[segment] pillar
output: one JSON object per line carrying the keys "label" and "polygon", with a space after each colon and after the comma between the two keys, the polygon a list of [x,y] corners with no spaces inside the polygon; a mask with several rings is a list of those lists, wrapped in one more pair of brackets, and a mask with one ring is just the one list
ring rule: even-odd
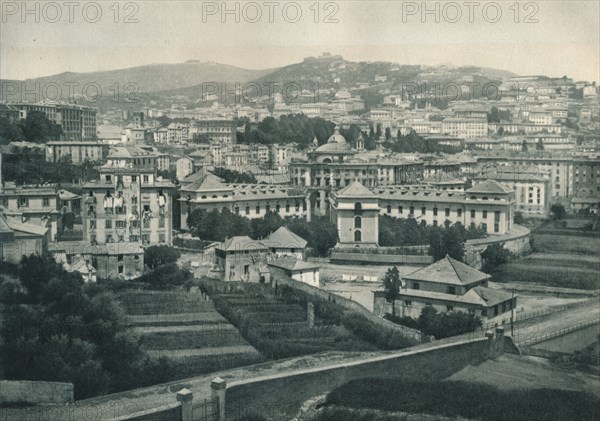
{"label": "pillar", "polygon": [[496,334],[494,350],[494,358],[499,356],[503,354],[504,352],[504,345],[505,341],[504,336],[504,327],[499,325],[496,329]]}
{"label": "pillar", "polygon": [[218,421],[226,421],[225,408],[226,382],[226,381],[219,377],[217,377],[211,381],[211,397],[213,401],[218,400]]}
{"label": "pillar", "polygon": [[487,359],[492,359],[493,357],[494,339],[494,335],[493,331],[489,330],[485,332],[485,337],[487,338],[488,342],[488,352]]}
{"label": "pillar", "polygon": [[307,319],[309,329],[314,327],[314,317],[315,319],[314,310],[314,304],[308,300],[307,305]]}
{"label": "pillar", "polygon": [[177,401],[181,403],[181,412],[182,416],[181,421],[192,421],[193,413],[193,393],[186,388],[182,388],[176,395]]}

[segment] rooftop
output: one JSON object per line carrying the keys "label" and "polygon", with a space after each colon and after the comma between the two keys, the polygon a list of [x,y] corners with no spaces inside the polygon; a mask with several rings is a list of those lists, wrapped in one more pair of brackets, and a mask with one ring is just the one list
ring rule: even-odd
{"label": "rooftop", "polygon": [[417,281],[424,281],[448,284],[451,285],[468,285],[485,279],[489,279],[491,276],[484,273],[446,255],[444,258],[430,265],[409,274],[402,278]]}
{"label": "rooftop", "polygon": [[269,247],[290,248],[300,248],[302,249],[306,247],[307,241],[291,231],[286,227],[281,227],[275,231],[262,241],[262,243]]}
{"label": "rooftop", "polygon": [[319,268],[319,266],[314,264],[303,261],[291,256],[284,256],[272,261],[268,263],[268,265],[291,271],[300,270],[314,270]]}

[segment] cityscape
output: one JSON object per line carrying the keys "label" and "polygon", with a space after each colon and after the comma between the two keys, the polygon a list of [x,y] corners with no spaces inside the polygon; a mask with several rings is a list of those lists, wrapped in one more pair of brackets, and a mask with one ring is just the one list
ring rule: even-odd
{"label": "cityscape", "polygon": [[[600,420],[600,102],[599,41],[589,44],[585,27],[599,35],[598,3],[484,3],[480,12],[453,2],[330,2],[301,3],[201,2],[183,7],[181,2],[76,3],[68,21],[62,5],[46,2],[0,2],[3,23],[0,74],[0,420],[225,421]],[[526,63],[509,60],[471,53],[469,40],[453,65],[442,50],[432,63],[422,55],[401,59],[378,38],[394,41],[429,27],[457,42],[467,33],[481,34],[482,42],[537,43],[534,32],[567,34],[573,45],[558,55],[540,50]],[[33,46],[29,38],[56,27],[47,39],[78,56]],[[158,45],[148,61],[142,37],[166,36],[171,46]],[[196,55],[179,41],[194,33],[204,40]],[[567,10],[566,21],[581,19],[581,32],[553,26]],[[423,52],[447,42],[423,33]],[[154,22],[156,33],[129,31],[138,23]],[[113,45],[115,54],[99,61],[95,49]],[[368,36],[368,42],[348,49],[337,30],[351,42]],[[291,52],[283,54],[273,42],[279,33]],[[369,20],[353,34],[349,18]],[[392,28],[385,14],[393,15],[406,27]],[[255,61],[261,38],[265,44],[264,61]],[[190,28],[184,24],[193,16],[206,27]],[[42,64],[33,66],[29,50]]]}

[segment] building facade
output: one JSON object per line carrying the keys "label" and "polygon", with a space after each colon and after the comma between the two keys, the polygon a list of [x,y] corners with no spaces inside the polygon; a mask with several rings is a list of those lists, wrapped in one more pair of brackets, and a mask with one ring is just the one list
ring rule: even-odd
{"label": "building facade", "polygon": [[152,153],[130,149],[127,154],[115,152],[100,169],[100,180],[84,184],[84,208],[82,214],[84,230],[84,239],[94,244],[126,243],[130,242],[145,245],[172,244],[172,196],[175,186],[169,181],[164,180],[156,175],[156,156]]}

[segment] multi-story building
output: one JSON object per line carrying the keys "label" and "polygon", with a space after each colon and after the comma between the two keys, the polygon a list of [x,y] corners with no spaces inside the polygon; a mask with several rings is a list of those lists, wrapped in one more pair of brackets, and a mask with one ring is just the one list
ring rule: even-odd
{"label": "multi-story building", "polygon": [[397,218],[413,218],[419,223],[435,226],[442,226],[447,222],[454,224],[459,223],[466,227],[470,226],[483,228],[489,235],[502,235],[511,232],[514,208],[514,191],[492,180],[486,180],[465,191],[444,190],[427,185],[407,186],[386,186],[370,189],[357,182],[331,195],[332,219],[337,222],[340,244],[355,246],[372,246],[378,244],[378,218],[379,214]]}
{"label": "multi-story building", "polygon": [[380,159],[372,158],[360,158],[357,150],[353,149],[337,129],[327,142],[308,153],[308,159],[293,159],[289,165],[290,180],[293,186],[308,190],[312,213],[324,215],[329,207],[328,198],[330,193],[348,186],[355,181],[359,181],[365,186],[371,188],[382,185],[415,183],[423,180],[423,162],[419,160],[396,157],[391,155]]}
{"label": "multi-story building", "polygon": [[133,147],[113,149],[104,166],[100,167],[100,180],[84,184],[84,208],[83,213],[84,239],[94,244],[125,242],[137,243],[143,245],[172,244],[172,192],[175,186],[170,182],[156,176],[156,155]]}
{"label": "multi-story building", "polygon": [[520,166],[504,165],[498,165],[490,167],[483,168],[480,174],[474,178],[474,182],[476,183],[491,179],[510,187],[515,191],[515,210],[527,215],[543,217],[547,215],[549,211],[550,199],[552,197],[550,171],[535,173],[530,171],[522,172]]}
{"label": "multi-story building", "polygon": [[43,112],[50,121],[61,126],[63,133],[63,140],[72,141],[96,141],[97,137],[96,114],[97,110],[95,108],[69,104],[62,104],[45,102],[35,104],[25,103],[21,103],[9,104],[14,108],[19,110],[19,119],[26,119],[28,113],[35,111]]}
{"label": "multi-story building", "polygon": [[276,212],[282,217],[308,217],[306,198],[301,190],[280,185],[246,184],[225,184],[217,177],[211,174],[207,174],[195,182],[186,185],[180,189],[181,215],[181,227],[187,227],[188,216],[196,209],[203,209],[208,211],[228,209],[232,213],[251,219],[262,218],[270,211]]}
{"label": "multi-story building", "polygon": [[488,132],[488,123],[486,118],[447,118],[442,121],[442,133],[448,135],[457,136],[467,138],[473,138],[487,136]]}
{"label": "multi-story building", "polygon": [[227,119],[212,119],[210,120],[199,120],[195,122],[195,133],[206,136],[210,140],[219,141],[226,145],[232,145],[236,143],[237,137],[235,121]]}
{"label": "multi-story building", "polygon": [[91,162],[96,162],[103,161],[106,156],[107,156],[109,147],[103,143],[95,142],[63,141],[51,141],[46,144],[46,161],[55,163],[66,157],[70,157],[72,164],[81,164],[86,161]]}
{"label": "multi-story building", "polygon": [[573,192],[574,196],[581,198],[588,197],[596,197],[600,196],[600,159],[573,159]]}
{"label": "multi-story building", "polygon": [[[60,216],[63,211],[63,206],[66,206],[65,211],[70,210],[76,210],[78,206],[72,206],[68,204],[60,198],[61,193],[65,194],[64,190],[57,192],[56,186],[17,186],[8,184],[3,187],[0,186],[0,205],[7,216],[16,217],[22,221],[48,229],[48,239],[55,242],[57,234],[61,228],[61,220]],[[68,196],[74,200],[78,200],[81,198],[69,192]]]}
{"label": "multi-story building", "polygon": [[503,164],[512,163],[515,172],[525,175],[529,175],[533,177],[550,172],[550,189],[552,197],[551,201],[554,202],[560,199],[566,199],[574,196],[574,182],[573,159],[569,157],[556,155],[540,156],[511,156],[503,155],[501,156],[481,156],[477,158],[480,163],[491,163],[497,166]]}

